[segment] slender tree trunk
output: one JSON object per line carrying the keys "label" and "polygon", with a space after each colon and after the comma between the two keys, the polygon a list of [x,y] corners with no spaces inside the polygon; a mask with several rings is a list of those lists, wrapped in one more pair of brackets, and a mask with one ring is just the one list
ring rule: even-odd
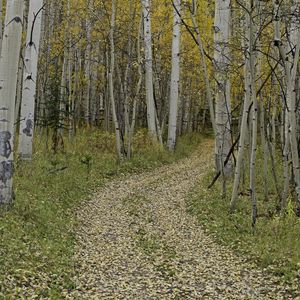
{"label": "slender tree trunk", "polygon": [[286,81],[287,85],[286,100],[288,113],[289,125],[289,131],[291,155],[292,159],[293,172],[295,183],[295,188],[298,200],[300,202],[300,169],[298,148],[297,135],[296,108],[296,89],[295,91],[296,79],[300,50],[300,30],[299,28],[295,34],[296,45],[295,52],[292,58],[290,54],[288,48],[284,44],[281,39],[280,30],[280,17],[279,0],[274,0],[275,23],[274,24],[274,42],[277,46],[285,69]]}
{"label": "slender tree trunk", "polygon": [[252,226],[254,227],[256,223],[257,215],[257,202],[255,181],[256,169],[256,161],[257,143],[258,121],[258,105],[256,91],[256,65],[255,42],[257,37],[256,32],[256,27],[254,23],[254,15],[258,13],[258,9],[257,5],[256,0],[251,0],[251,6],[248,7],[251,11],[249,28],[250,32],[249,34],[250,38],[250,71],[251,91],[252,113],[252,141],[251,145],[250,166],[250,193],[252,204]]}
{"label": "slender tree trunk", "polygon": [[122,159],[121,138],[119,123],[117,116],[115,103],[114,92],[113,78],[115,63],[115,55],[114,34],[115,27],[116,11],[116,0],[112,0],[112,12],[110,28],[110,62],[109,79],[110,99],[111,103],[112,113],[115,130],[116,138],[116,145],[118,157],[120,159]]}
{"label": "slender tree trunk", "polygon": [[28,22],[26,44],[25,53],[23,81],[23,86],[21,112],[19,138],[19,147],[18,151],[21,158],[30,160],[32,156],[33,132],[34,128],[35,102],[36,88],[37,76],[38,58],[40,45],[41,25],[43,2],[43,0],[31,0],[29,6]]}
{"label": "slender tree trunk", "polygon": [[198,23],[196,19],[196,9],[197,5],[196,0],[193,0],[193,5],[194,9],[191,13],[192,20],[197,36],[197,42],[200,55],[202,61],[201,65],[204,73],[205,82],[206,94],[209,107],[211,123],[212,123],[213,130],[215,137],[217,132],[216,128],[215,115],[214,104],[211,87],[206,59],[199,28]]}
{"label": "slender tree trunk", "polygon": [[290,178],[289,165],[289,159],[290,143],[289,130],[289,126],[288,113],[286,108],[284,108],[284,115],[285,119],[284,124],[284,147],[283,152],[284,172],[284,186],[282,196],[281,209],[285,208],[288,195]]}
{"label": "slender tree trunk", "polygon": [[75,103],[74,98],[74,92],[76,88],[76,83],[74,79],[73,81],[73,70],[75,59],[75,53],[74,49],[71,49],[71,42],[69,42],[68,65],[68,87],[69,91],[68,104],[68,115],[69,135],[69,140],[73,137],[75,132],[74,127],[74,107]]}
{"label": "slender tree trunk", "polygon": [[[85,100],[84,98],[85,104],[85,122],[88,127],[90,125],[91,101],[91,51],[92,53],[91,36],[92,26],[90,18],[91,18],[91,14],[89,13],[87,17],[86,24],[87,44],[85,52],[85,79],[86,83],[85,92]],[[91,2],[92,1],[88,1],[88,11],[90,12],[92,11]]]}
{"label": "slender tree trunk", "polygon": [[264,163],[263,167],[264,177],[265,178],[264,183],[264,200],[267,201],[268,199],[268,179],[267,181],[268,175],[268,162],[267,147],[265,131],[265,110],[262,97],[261,96],[260,103],[260,127],[261,143],[261,147],[263,155],[263,159]]}
{"label": "slender tree trunk", "polygon": [[273,155],[275,158],[276,154],[276,122],[277,110],[276,106],[275,106],[272,113],[271,123],[272,133],[272,139],[271,137],[272,145],[272,149]]}
{"label": "slender tree trunk", "polygon": [[[22,90],[23,82],[24,64],[24,60],[20,56],[19,63],[18,71],[17,88],[16,98],[15,107],[15,122],[14,120],[15,126],[15,133],[18,128],[19,128],[20,118],[20,111],[22,99]],[[23,52],[22,50],[21,52]],[[23,56],[24,58],[24,55]]]}
{"label": "slender tree trunk", "polygon": [[167,145],[170,151],[174,151],[176,143],[176,138],[178,110],[179,89],[180,67],[180,50],[181,28],[181,19],[180,15],[181,7],[181,0],[174,0],[173,6],[175,6],[173,14],[173,29],[172,52],[172,68],[171,73],[170,96],[170,106],[169,115],[168,134],[168,138]]}
{"label": "slender tree trunk", "polygon": [[58,104],[59,110],[59,121],[57,125],[59,134],[62,135],[64,132],[65,123],[66,115],[67,92],[67,78],[68,58],[68,51],[65,47],[65,49],[62,60],[62,68],[61,72],[62,72],[61,76],[60,89],[60,93],[59,106]]}
{"label": "slender tree trunk", "polygon": [[3,0],[0,0],[0,53],[2,48],[3,32]]}
{"label": "slender tree trunk", "polygon": [[[135,12],[133,0],[130,0],[129,5],[129,9],[130,21],[128,33],[127,37],[128,41],[127,48],[128,55],[128,59],[125,71],[124,80],[124,111],[125,131],[125,135],[128,139],[129,136],[130,128],[131,127],[130,122],[130,106],[129,102],[130,96],[129,87],[129,83],[132,75],[130,65],[131,67],[132,62],[133,50],[133,44],[132,40],[131,35],[134,29],[135,19]],[[138,40],[140,37],[140,33],[138,33]],[[140,24],[139,27],[140,29]]]}
{"label": "slender tree trunk", "polygon": [[142,78],[141,52],[140,45],[142,26],[142,19],[139,25],[139,30],[137,40],[137,47],[138,71],[139,77],[138,82],[136,88],[136,93],[135,93],[133,101],[132,118],[130,126],[128,135],[127,154],[127,158],[131,159],[132,151],[132,140],[136,123],[136,119],[138,103],[138,99],[140,95],[140,93],[142,82]]}
{"label": "slender tree trunk", "polygon": [[151,7],[150,0],[141,0],[142,4],[144,24],[144,38],[145,60],[145,73],[146,78],[145,79],[146,91],[147,113],[147,118],[149,134],[155,139],[157,139],[156,120],[156,110],[154,101],[153,86],[153,69],[152,64],[153,60],[152,51],[152,44],[151,21]]}
{"label": "slender tree trunk", "polygon": [[245,144],[247,137],[248,130],[247,129],[247,123],[249,116],[250,111],[251,91],[251,54],[252,50],[250,46],[251,35],[250,26],[250,14],[245,11],[246,23],[245,58],[245,66],[244,70],[245,82],[245,94],[241,125],[240,132],[240,138],[237,157],[233,187],[231,201],[230,205],[232,210],[236,209],[236,205],[238,196],[238,190],[240,182],[242,165],[243,165],[244,156]]}
{"label": "slender tree trunk", "polygon": [[232,173],[232,163],[230,159],[224,168],[224,162],[231,148],[231,128],[230,105],[230,82],[228,74],[229,73],[230,55],[229,43],[230,33],[231,13],[230,0],[217,0],[215,4],[215,21],[214,25],[215,35],[214,39],[215,45],[214,59],[215,67],[215,77],[217,82],[216,99],[216,156],[216,170],[221,171],[226,177]]}
{"label": "slender tree trunk", "polygon": [[22,29],[22,25],[24,5],[23,1],[19,0],[8,0],[6,4],[5,29],[4,30],[3,39],[0,62],[0,101],[1,105],[0,114],[0,194],[0,204],[10,204],[13,200],[13,157],[14,125],[15,103],[17,80],[17,75],[19,58],[21,46]]}

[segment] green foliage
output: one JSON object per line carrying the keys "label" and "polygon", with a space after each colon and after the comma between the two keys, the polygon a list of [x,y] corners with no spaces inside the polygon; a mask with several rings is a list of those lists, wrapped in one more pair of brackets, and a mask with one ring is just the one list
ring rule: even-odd
{"label": "green foliage", "polygon": [[[217,242],[228,246],[233,249],[236,253],[241,254],[250,261],[254,261],[256,264],[270,272],[279,276],[279,280],[287,281],[294,289],[299,291],[300,287],[300,221],[295,212],[294,202],[290,199],[285,212],[277,213],[278,202],[270,170],[268,178],[264,178],[263,172],[258,172],[257,177],[258,217],[257,225],[254,231],[251,226],[251,202],[249,196],[245,191],[239,197],[237,209],[234,213],[230,213],[229,204],[230,194],[225,201],[221,195],[222,188],[219,181],[211,190],[206,189],[215,173],[210,172],[207,177],[202,180],[197,187],[190,195],[188,202],[188,208],[189,212],[195,215],[205,230],[215,238]],[[264,200],[263,192],[264,180],[266,180],[269,188],[269,198]],[[228,186],[228,191],[231,191],[232,187],[231,182]],[[258,166],[261,162],[261,157],[258,157]]]}
{"label": "green foliage", "polygon": [[[45,149],[45,138],[40,138],[35,144],[35,154],[31,163],[25,163],[19,160],[16,164],[15,185],[16,200],[14,206],[8,211],[0,210],[0,299],[19,298],[28,298],[30,294],[22,294],[26,290],[30,291],[34,290],[38,298],[62,299],[61,290],[66,289],[72,289],[74,284],[71,279],[74,271],[74,262],[72,258],[74,242],[74,229],[76,225],[75,209],[79,207],[82,199],[87,198],[93,190],[98,188],[110,179],[120,175],[148,170],[166,163],[170,163],[190,153],[201,139],[195,135],[180,139],[178,145],[179,151],[171,154],[159,145],[153,144],[147,137],[146,132],[140,131],[134,136],[133,150],[133,159],[119,163],[115,151],[114,135],[93,130],[83,130],[71,141],[64,140],[64,153],[54,154]],[[191,141],[193,143],[185,148],[184,144]],[[22,292],[18,289],[22,286],[26,287]]]}
{"label": "green foliage", "polygon": [[[174,154],[176,156],[174,157],[180,158],[186,156],[191,153],[200,142],[203,137],[203,135],[201,136],[197,133],[191,133],[180,137],[178,137],[178,141],[176,146],[176,150]],[[205,134],[208,136],[209,136],[209,134]]]}

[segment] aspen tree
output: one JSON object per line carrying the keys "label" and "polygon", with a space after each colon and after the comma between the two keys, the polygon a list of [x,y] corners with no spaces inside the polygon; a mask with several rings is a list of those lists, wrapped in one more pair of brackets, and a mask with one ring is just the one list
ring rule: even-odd
{"label": "aspen tree", "polygon": [[14,129],[15,98],[16,94],[17,76],[18,65],[21,45],[22,26],[24,3],[20,0],[8,0],[6,4],[6,11],[2,46],[0,62],[0,101],[1,105],[0,112],[0,204],[10,204],[13,200],[13,151]]}
{"label": "aspen tree", "polygon": [[250,3],[246,3],[247,11],[244,11],[246,21],[245,28],[246,33],[245,42],[245,65],[244,69],[245,83],[244,81],[245,91],[242,118],[240,132],[240,137],[239,141],[237,158],[235,170],[233,187],[230,206],[233,211],[236,207],[238,195],[238,190],[240,182],[242,165],[243,165],[245,146],[247,135],[247,121],[249,117],[250,112],[251,94],[251,67],[253,64],[253,57],[252,59],[253,51],[252,47],[253,45],[253,41],[252,30],[250,29],[251,17],[251,12]]}
{"label": "aspen tree", "polygon": [[[263,154],[263,162],[264,160],[263,168],[264,178],[268,178],[268,163],[267,144],[266,140],[265,123],[265,109],[263,99],[261,92],[259,94],[259,99],[260,103],[259,104],[260,118],[259,123],[260,121],[260,131],[261,143],[261,147]],[[257,73],[261,75],[262,61],[262,56],[260,52],[257,59],[258,61],[258,67]],[[268,198],[268,183],[266,179],[264,182],[264,200],[266,201]],[[258,81],[260,86],[262,85],[262,81],[260,78]]]}
{"label": "aspen tree", "polygon": [[60,85],[60,94],[59,105],[59,110],[58,115],[59,113],[58,132],[61,136],[62,135],[64,131],[65,119],[66,113],[66,109],[67,89],[67,77],[68,57],[68,51],[66,46],[65,45],[62,60],[61,78]]}
{"label": "aspen tree", "polygon": [[251,92],[252,114],[252,138],[250,160],[250,193],[252,204],[252,226],[255,226],[257,217],[257,202],[255,182],[256,168],[255,169],[256,163],[257,142],[258,124],[258,104],[256,92],[256,58],[255,47],[256,49],[255,41],[257,41],[257,35],[256,33],[257,29],[255,23],[254,16],[258,14],[259,11],[258,6],[258,0],[251,0],[249,8],[250,14],[249,24],[245,24],[249,26],[250,50],[250,72]]}
{"label": "aspen tree", "polygon": [[295,88],[296,84],[296,77],[298,68],[298,64],[300,51],[300,31],[298,28],[295,33],[295,48],[294,55],[290,55],[290,52],[286,44],[282,41],[280,31],[280,4],[279,0],[273,0],[274,10],[274,44],[278,47],[281,59],[284,66],[287,87],[286,96],[287,113],[288,117],[289,135],[289,140],[284,141],[290,143],[290,147],[292,160],[292,165],[295,184],[295,188],[298,200],[300,202],[300,170],[297,137],[296,107],[296,92]]}
{"label": "aspen tree", "polygon": [[231,127],[230,104],[230,81],[228,77],[230,61],[230,53],[229,44],[231,20],[231,13],[230,0],[216,0],[215,5],[214,37],[214,57],[215,77],[217,84],[215,96],[216,130],[216,169],[226,176],[230,175],[232,171],[232,163],[230,159],[224,167],[224,162],[231,148]]}
{"label": "aspen tree", "polygon": [[283,189],[281,205],[281,209],[284,209],[288,195],[290,179],[289,165],[290,145],[289,130],[289,126],[288,113],[284,103],[283,104],[283,108],[284,128],[283,126],[284,134],[284,140],[283,153],[284,173],[283,175],[284,179],[284,185]]}
{"label": "aspen tree", "polygon": [[87,43],[85,53],[85,78],[86,82],[85,103],[85,121],[87,126],[91,125],[90,124],[91,102],[91,61],[92,53],[91,55],[92,49],[91,40],[92,24],[91,20],[92,4],[92,0],[88,0],[88,13],[86,21],[86,31]]}
{"label": "aspen tree", "polygon": [[183,108],[184,110],[182,122],[182,129],[183,133],[187,133],[188,131],[189,122],[190,114],[191,100],[191,96],[190,94],[185,97],[184,107]]}
{"label": "aspen tree", "polygon": [[[283,157],[284,171],[283,175],[284,179],[284,185],[282,194],[281,205],[281,209],[285,209],[289,190],[290,178],[291,178],[290,173],[289,163],[290,157],[290,137],[288,108],[284,99],[284,94],[283,96],[283,112],[282,116],[283,120],[283,134],[282,132],[283,138]],[[297,19],[299,11],[299,5],[297,0],[292,0],[291,9],[291,15],[289,39],[288,43],[289,47],[288,60],[293,60],[293,54],[297,41],[297,33],[298,21]],[[279,11],[277,12],[279,15]],[[296,79],[299,80],[299,78]],[[284,68],[283,71],[284,73]],[[278,9],[279,10],[279,6]]]}
{"label": "aspen tree", "polygon": [[3,34],[3,0],[0,0],[0,53],[1,51],[2,46]]}
{"label": "aspen tree", "polygon": [[[69,92],[68,99],[68,112],[69,134],[69,138],[72,138],[75,132],[75,119],[74,115],[75,109],[74,92],[76,89],[76,82],[73,78],[73,70],[74,66],[76,63],[75,57],[76,47],[75,50],[72,46],[72,40],[69,36],[67,39],[68,55],[68,88]],[[67,26],[68,30],[69,30],[70,24],[70,0],[68,0],[67,3],[67,19],[68,17]]]}
{"label": "aspen tree", "polygon": [[115,64],[115,52],[114,35],[116,16],[116,0],[112,0],[112,11],[110,27],[110,67],[108,77],[109,75],[109,87],[111,106],[114,125],[115,129],[116,139],[116,143],[118,158],[120,159],[122,158],[121,139],[121,135],[119,123],[117,116],[116,109],[114,94],[114,86],[113,79]]}
{"label": "aspen tree", "polygon": [[153,69],[152,62],[153,64],[152,45],[151,19],[151,0],[141,0],[142,7],[143,13],[144,35],[144,42],[145,64],[145,83],[146,91],[147,113],[147,119],[149,134],[155,139],[157,139],[156,116],[156,111],[153,92]]}
{"label": "aspen tree", "polygon": [[181,0],[174,0],[173,4],[174,8],[173,17],[173,28],[172,51],[172,66],[171,73],[170,96],[169,114],[168,135],[168,141],[167,143],[169,150],[173,151],[175,147],[176,143],[176,131],[177,127],[178,107],[179,89],[180,67],[180,50],[181,28],[181,20],[180,16],[181,6]]}
{"label": "aspen tree", "polygon": [[29,5],[28,22],[26,42],[24,65],[23,84],[23,88],[21,106],[20,128],[19,135],[19,146],[18,151],[21,158],[30,160],[32,157],[32,149],[34,125],[35,98],[36,92],[37,73],[39,49],[41,30],[41,22],[42,16],[43,0],[31,0]]}
{"label": "aspen tree", "polygon": [[142,62],[141,53],[141,48],[140,44],[142,32],[143,27],[142,26],[143,22],[142,21],[143,16],[141,14],[141,20],[139,26],[137,41],[137,51],[138,69],[138,73],[139,77],[138,78],[138,82],[136,86],[136,89],[133,101],[132,118],[130,126],[128,135],[127,152],[127,158],[131,159],[132,147],[132,140],[136,123],[137,110],[138,104],[138,98],[140,93],[142,82],[142,67],[141,60]]}
{"label": "aspen tree", "polygon": [[131,79],[132,75],[130,66],[132,65],[133,47],[132,37],[131,36],[134,28],[135,16],[134,1],[130,0],[129,5],[129,16],[130,20],[129,29],[127,34],[128,38],[127,47],[128,57],[128,61],[126,65],[125,73],[124,78],[124,112],[125,130],[125,134],[128,138],[129,137],[130,125],[130,117],[129,119],[130,111],[129,99],[130,97],[129,86],[129,82]]}
{"label": "aspen tree", "polygon": [[[92,125],[96,125],[96,121],[98,112],[98,109],[97,104],[98,106],[97,100],[99,96],[98,95],[97,87],[98,77],[98,70],[97,68],[99,63],[98,62],[98,58],[99,56],[96,50],[99,49],[99,41],[97,41],[94,47],[94,51],[92,51],[92,56],[91,61],[92,59],[91,70],[91,97],[91,121]],[[69,67],[70,69],[70,65],[69,63]]]}

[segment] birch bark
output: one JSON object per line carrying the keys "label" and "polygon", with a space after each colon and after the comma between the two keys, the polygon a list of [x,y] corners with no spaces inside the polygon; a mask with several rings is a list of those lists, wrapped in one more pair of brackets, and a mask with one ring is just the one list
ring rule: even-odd
{"label": "birch bark", "polygon": [[115,129],[116,139],[116,145],[118,157],[120,159],[122,158],[121,139],[120,127],[119,124],[117,116],[115,103],[114,92],[113,77],[115,65],[115,55],[114,34],[115,27],[116,11],[116,0],[112,0],[112,11],[110,29],[110,60],[109,81],[109,85],[110,97],[112,112],[113,120]]}
{"label": "birch bark", "polygon": [[228,77],[230,60],[230,51],[229,47],[231,10],[230,6],[231,0],[217,0],[215,6],[215,17],[214,28],[215,32],[214,39],[215,47],[214,56],[215,76],[217,83],[217,88],[215,96],[216,126],[216,167],[217,171],[222,171],[226,177],[232,173],[232,162],[230,159],[224,168],[224,162],[231,148],[231,128],[230,105],[230,81]]}
{"label": "birch bark", "polygon": [[17,80],[18,66],[21,44],[24,3],[20,0],[8,0],[6,4],[6,11],[5,24],[0,62],[0,101],[1,105],[0,112],[0,204],[10,204],[13,200],[13,145],[15,102]]}
{"label": "birch bark", "polygon": [[295,43],[296,47],[294,53],[294,55],[290,55],[290,52],[288,48],[283,42],[281,38],[280,31],[280,4],[279,0],[275,0],[273,1],[275,17],[274,18],[274,44],[278,47],[282,62],[283,62],[285,70],[286,81],[287,87],[286,97],[287,109],[288,114],[290,147],[292,160],[292,164],[295,184],[295,188],[298,200],[300,202],[300,170],[297,137],[296,107],[296,92],[295,88],[296,84],[296,79],[300,50],[300,31],[298,28],[295,33]]}
{"label": "birch bark", "polygon": [[29,5],[28,24],[26,41],[25,58],[24,63],[23,86],[21,109],[20,127],[19,136],[19,147],[18,151],[21,158],[30,160],[32,157],[32,150],[33,138],[34,122],[35,100],[37,76],[37,72],[39,49],[41,29],[41,25],[43,0],[31,0]]}
{"label": "birch bark", "polygon": [[131,158],[132,148],[132,140],[135,128],[138,104],[138,98],[140,93],[142,82],[142,69],[141,48],[140,43],[142,32],[142,18],[139,27],[137,41],[137,50],[138,70],[138,75],[139,73],[138,82],[136,88],[136,92],[134,96],[133,102],[132,117],[131,123],[129,129],[127,147],[127,158],[129,159]]}
{"label": "birch bark", "polygon": [[157,139],[156,120],[156,111],[153,92],[153,66],[152,43],[151,20],[151,0],[141,0],[143,12],[144,26],[144,41],[145,63],[145,81],[146,91],[147,113],[147,119],[149,134],[155,139]]}
{"label": "birch bark", "polygon": [[92,25],[90,12],[94,11],[93,10],[91,1],[88,1],[88,12],[89,12],[86,20],[86,24],[87,44],[85,54],[85,78],[86,82],[85,101],[85,121],[87,126],[91,125],[90,124],[91,118],[90,113],[91,115],[91,61],[92,53],[91,55],[92,50],[91,39]]}
{"label": "birch bark", "polygon": [[236,207],[237,200],[238,194],[238,190],[240,182],[242,165],[243,165],[245,147],[245,143],[247,138],[248,129],[247,131],[247,121],[249,117],[250,110],[251,92],[251,57],[250,57],[252,50],[250,47],[251,43],[250,42],[251,38],[250,23],[250,13],[245,12],[245,17],[246,21],[245,28],[246,26],[245,51],[245,66],[244,70],[245,82],[245,94],[241,125],[240,132],[240,139],[238,149],[237,159],[236,163],[234,180],[231,201],[230,206],[233,211]]}
{"label": "birch bark", "polygon": [[180,15],[181,9],[181,0],[174,0],[173,5],[174,5],[173,20],[173,29],[172,52],[172,68],[171,73],[170,96],[169,121],[168,128],[168,138],[167,145],[170,151],[175,150],[176,140],[177,119],[178,113],[179,85],[180,73],[180,50],[181,28],[181,19]]}
{"label": "birch bark", "polygon": [[254,15],[259,14],[259,9],[258,4],[256,0],[252,0],[250,8],[251,12],[248,26],[250,31],[249,35],[250,39],[250,71],[251,91],[252,113],[252,141],[251,145],[250,166],[250,193],[252,204],[252,226],[254,227],[256,223],[257,215],[257,202],[255,182],[256,166],[257,139],[258,123],[258,105],[256,91],[256,55],[255,51],[256,47],[255,42],[257,39],[257,29],[255,25],[254,19]]}
{"label": "birch bark", "polygon": [[0,0],[0,53],[2,48],[3,32],[3,20],[2,22],[3,16],[3,0]]}

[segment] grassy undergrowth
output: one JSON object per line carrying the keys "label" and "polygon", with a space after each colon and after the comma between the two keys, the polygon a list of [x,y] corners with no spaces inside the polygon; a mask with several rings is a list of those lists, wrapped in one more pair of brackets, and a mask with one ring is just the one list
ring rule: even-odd
{"label": "grassy undergrowth", "polygon": [[71,142],[65,141],[64,152],[55,155],[45,149],[45,139],[40,139],[35,144],[35,153],[32,163],[17,161],[15,173],[15,189],[16,199],[13,207],[8,211],[0,210],[0,298],[10,299],[34,297],[33,290],[38,299],[45,298],[59,299],[63,298],[62,291],[73,287],[72,277],[73,267],[72,254],[74,242],[74,228],[76,221],[74,211],[80,204],[94,189],[99,187],[109,180],[126,174],[139,172],[152,169],[163,164],[171,163],[191,153],[200,142],[200,137],[195,134],[179,138],[177,150],[171,154],[158,145],[154,145],[148,140],[147,135],[144,131],[138,131],[134,138],[133,147],[133,159],[118,163],[114,151],[115,142],[112,135],[95,131],[83,131]]}
{"label": "grassy undergrowth", "polygon": [[[292,289],[299,292],[300,290],[300,218],[295,214],[296,209],[295,204],[290,198],[286,211],[280,214],[276,212],[276,208],[278,201],[275,190],[274,182],[270,170],[268,174],[267,183],[269,191],[269,196],[266,201],[263,196],[264,182],[263,173],[260,169],[263,163],[259,154],[257,166],[257,179],[256,183],[258,203],[258,211],[259,215],[255,231],[251,225],[251,201],[247,190],[248,186],[241,184],[241,193],[238,200],[237,210],[233,213],[229,213],[229,205],[232,187],[232,181],[228,185],[228,194],[226,199],[222,198],[221,193],[221,185],[218,181],[213,188],[208,190],[208,186],[214,176],[212,171],[207,174],[201,181],[197,187],[191,194],[188,200],[188,209],[190,213],[196,215],[203,228],[213,235],[216,241],[233,249],[236,253],[241,255],[249,261],[278,276],[278,280],[282,280],[289,284]],[[280,179],[282,172],[282,166],[278,166],[277,173]],[[244,182],[248,183],[248,177],[247,175]]]}

